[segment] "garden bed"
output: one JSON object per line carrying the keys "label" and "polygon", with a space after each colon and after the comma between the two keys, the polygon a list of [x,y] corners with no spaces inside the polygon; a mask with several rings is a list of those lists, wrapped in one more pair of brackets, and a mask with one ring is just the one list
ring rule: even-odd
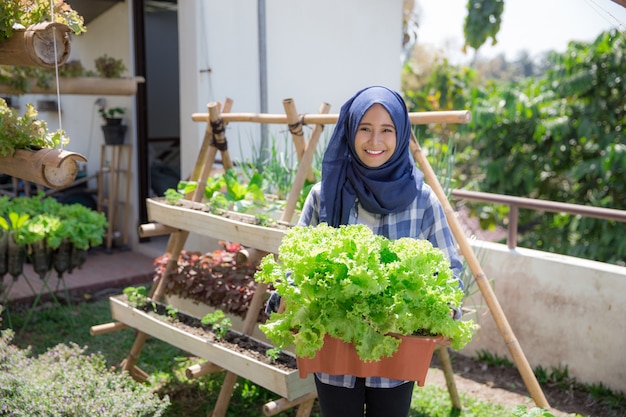
{"label": "garden bed", "polygon": [[243,246],[274,253],[277,253],[285,231],[290,225],[280,222],[274,221],[261,225],[258,218],[251,215],[224,210],[216,214],[209,212],[209,207],[204,204],[187,200],[181,200],[175,205],[167,203],[164,198],[152,198],[146,200],[148,215],[149,220],[171,227],[182,230],[188,230],[203,235],[241,244]]}
{"label": "garden bed", "polygon": [[[292,400],[311,392],[315,389],[312,377],[300,378],[296,366],[295,356],[285,352],[281,353],[277,361],[270,359],[266,353],[272,346],[240,333],[230,330],[225,338],[221,340],[205,327],[201,326],[200,319],[178,312],[176,321],[168,316],[163,305],[155,311],[143,311],[128,304],[125,295],[110,297],[110,307],[113,318],[129,326],[199,357],[206,359],[222,368],[265,388],[287,399]],[[164,314],[159,314],[159,309]]]}

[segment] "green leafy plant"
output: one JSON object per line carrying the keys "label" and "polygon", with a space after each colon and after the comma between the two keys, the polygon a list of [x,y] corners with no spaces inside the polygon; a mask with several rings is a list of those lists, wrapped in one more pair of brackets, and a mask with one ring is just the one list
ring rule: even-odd
{"label": "green leafy plant", "polygon": [[128,373],[121,373],[107,366],[105,358],[102,354],[86,354],[86,348],[80,348],[76,343],[60,344],[47,349],[45,353],[35,356],[31,355],[29,350],[22,350],[11,343],[14,335],[12,329],[0,331],[0,410],[10,410],[12,415],[19,416],[50,415],[95,416],[163,416],[170,403],[169,397],[165,396],[161,398],[148,387],[133,380]]}
{"label": "green leafy plant", "polygon": [[136,308],[144,306],[148,303],[149,299],[147,292],[146,286],[139,286],[137,287],[127,287],[123,290],[123,294],[126,295],[128,301],[130,305]]}
{"label": "green leafy plant", "polygon": [[51,2],[48,0],[5,0],[0,5],[0,40],[7,39],[13,36],[16,24],[27,27],[37,23],[48,21],[53,21],[67,25],[77,36],[87,31],[84,25],[84,19],[63,0],[56,0],[53,4],[53,19],[50,15],[50,10]]}
{"label": "green leafy plant", "polygon": [[266,355],[273,361],[276,361],[278,358],[281,352],[281,349],[276,347],[272,348],[271,348],[266,351]]}
{"label": "green leafy plant", "polygon": [[125,109],[121,107],[114,107],[108,108],[103,106],[98,109],[100,115],[105,121],[109,119],[117,119],[122,117],[125,113]]}
{"label": "green leafy plant", "polygon": [[65,146],[69,143],[69,139],[63,130],[59,130],[52,132],[48,131],[47,123],[43,120],[37,119],[38,113],[32,104],[27,104],[25,112],[23,116],[19,116],[16,110],[9,107],[4,99],[0,98],[0,156],[12,156],[17,149],[25,149],[34,150],[42,148],[46,148],[53,149],[61,145]]}
{"label": "green leafy plant", "polygon": [[176,308],[170,305],[167,305],[165,306],[167,314],[170,318],[175,319],[178,317],[179,310]]}
{"label": "green leafy plant", "polygon": [[105,78],[121,78],[123,73],[128,69],[124,66],[123,60],[110,57],[106,54],[95,59],[95,63],[96,69],[99,75]]}
{"label": "green leafy plant", "polygon": [[545,409],[534,407],[529,409],[525,406],[517,406],[513,411],[513,417],[554,417],[554,414]]}
{"label": "green leafy plant", "polygon": [[280,248],[278,262],[272,254],[264,257],[255,278],[258,282],[271,283],[285,300],[286,312],[279,314],[273,313],[265,324],[259,327],[277,347],[284,348],[295,343],[296,354],[302,357],[312,357],[321,347],[326,334],[355,345],[356,351],[363,360],[370,361],[393,355],[400,341],[390,334],[413,335],[442,335],[451,339],[451,346],[458,350],[471,340],[475,325],[471,320],[455,321],[450,314],[450,306],[460,306],[463,294],[443,252],[433,247],[428,241],[406,238],[391,240],[374,234],[365,225],[351,225],[334,228],[321,224],[315,227],[294,227],[286,231]]}
{"label": "green leafy plant", "polygon": [[232,320],[228,317],[227,317],[223,311],[218,309],[211,313],[206,314],[201,320],[202,325],[210,325],[212,330],[215,334],[217,338],[223,338],[226,334],[232,325]]}
{"label": "green leafy plant", "polygon": [[184,198],[184,195],[178,191],[174,189],[170,188],[165,191],[164,195],[165,199],[168,204],[174,205],[180,200]]}

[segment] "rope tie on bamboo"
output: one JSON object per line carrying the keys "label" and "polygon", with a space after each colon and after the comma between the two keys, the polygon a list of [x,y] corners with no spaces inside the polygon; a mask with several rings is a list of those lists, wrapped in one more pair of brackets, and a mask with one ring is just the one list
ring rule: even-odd
{"label": "rope tie on bamboo", "polygon": [[210,122],[213,134],[211,145],[215,147],[221,151],[225,151],[229,148],[226,140],[217,140],[217,136],[223,139],[225,130],[225,126],[222,119],[218,119],[220,120]]}
{"label": "rope tie on bamboo", "polygon": [[298,116],[298,121],[294,123],[288,123],[287,126],[289,126],[289,131],[292,135],[297,136],[304,136],[304,132],[302,130],[302,125],[304,125],[304,115],[302,114]]}

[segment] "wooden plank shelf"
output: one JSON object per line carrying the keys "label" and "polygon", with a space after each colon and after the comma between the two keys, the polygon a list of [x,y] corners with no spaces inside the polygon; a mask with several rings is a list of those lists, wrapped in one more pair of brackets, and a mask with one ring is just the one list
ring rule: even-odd
{"label": "wooden plank shelf", "polygon": [[55,94],[58,90],[60,94],[81,95],[131,96],[135,95],[139,84],[145,82],[145,78],[139,76],[128,78],[78,77],[74,78],[60,77],[57,86],[43,87],[39,86],[34,78],[28,81],[28,91],[23,91],[17,90],[9,85],[4,84],[0,84],[0,93],[13,95],[32,94]]}
{"label": "wooden plank shelf", "polygon": [[[177,229],[190,231],[207,236],[214,237],[224,240],[238,243],[244,246],[272,253],[277,253],[284,234],[284,230],[256,225],[231,219],[224,216],[215,215],[200,209],[202,203],[196,203],[197,208],[187,208],[192,206],[190,201],[180,201],[188,207],[171,205],[162,198],[146,199],[149,220]],[[240,217],[247,216],[243,214],[235,213]],[[246,215],[251,218],[254,216]]]}
{"label": "wooden plank shelf", "polygon": [[125,302],[125,295],[110,297],[110,307],[113,319],[181,349],[218,365],[222,368],[250,381],[290,400],[298,398],[315,390],[314,382],[311,374],[305,379],[299,377],[298,369],[288,372],[281,369],[261,362],[224,347],[205,339],[181,330],[142,311],[134,308]]}

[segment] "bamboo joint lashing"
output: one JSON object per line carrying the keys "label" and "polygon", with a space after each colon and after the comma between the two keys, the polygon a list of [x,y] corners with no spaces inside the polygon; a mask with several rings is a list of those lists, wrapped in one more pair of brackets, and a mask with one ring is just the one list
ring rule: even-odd
{"label": "bamboo joint lashing", "polygon": [[219,151],[223,152],[228,150],[228,142],[225,140],[220,140],[222,141],[217,140],[215,136],[212,138],[211,145],[212,146],[213,146],[219,150]]}
{"label": "bamboo joint lashing", "polygon": [[222,119],[219,119],[215,121],[210,121],[211,127],[214,134],[217,135],[223,134],[225,131],[225,127],[224,123]]}
{"label": "bamboo joint lashing", "polygon": [[303,130],[302,127],[304,124],[304,115],[299,115],[298,121],[292,124],[288,124],[289,129],[290,133],[296,136],[304,136]]}

